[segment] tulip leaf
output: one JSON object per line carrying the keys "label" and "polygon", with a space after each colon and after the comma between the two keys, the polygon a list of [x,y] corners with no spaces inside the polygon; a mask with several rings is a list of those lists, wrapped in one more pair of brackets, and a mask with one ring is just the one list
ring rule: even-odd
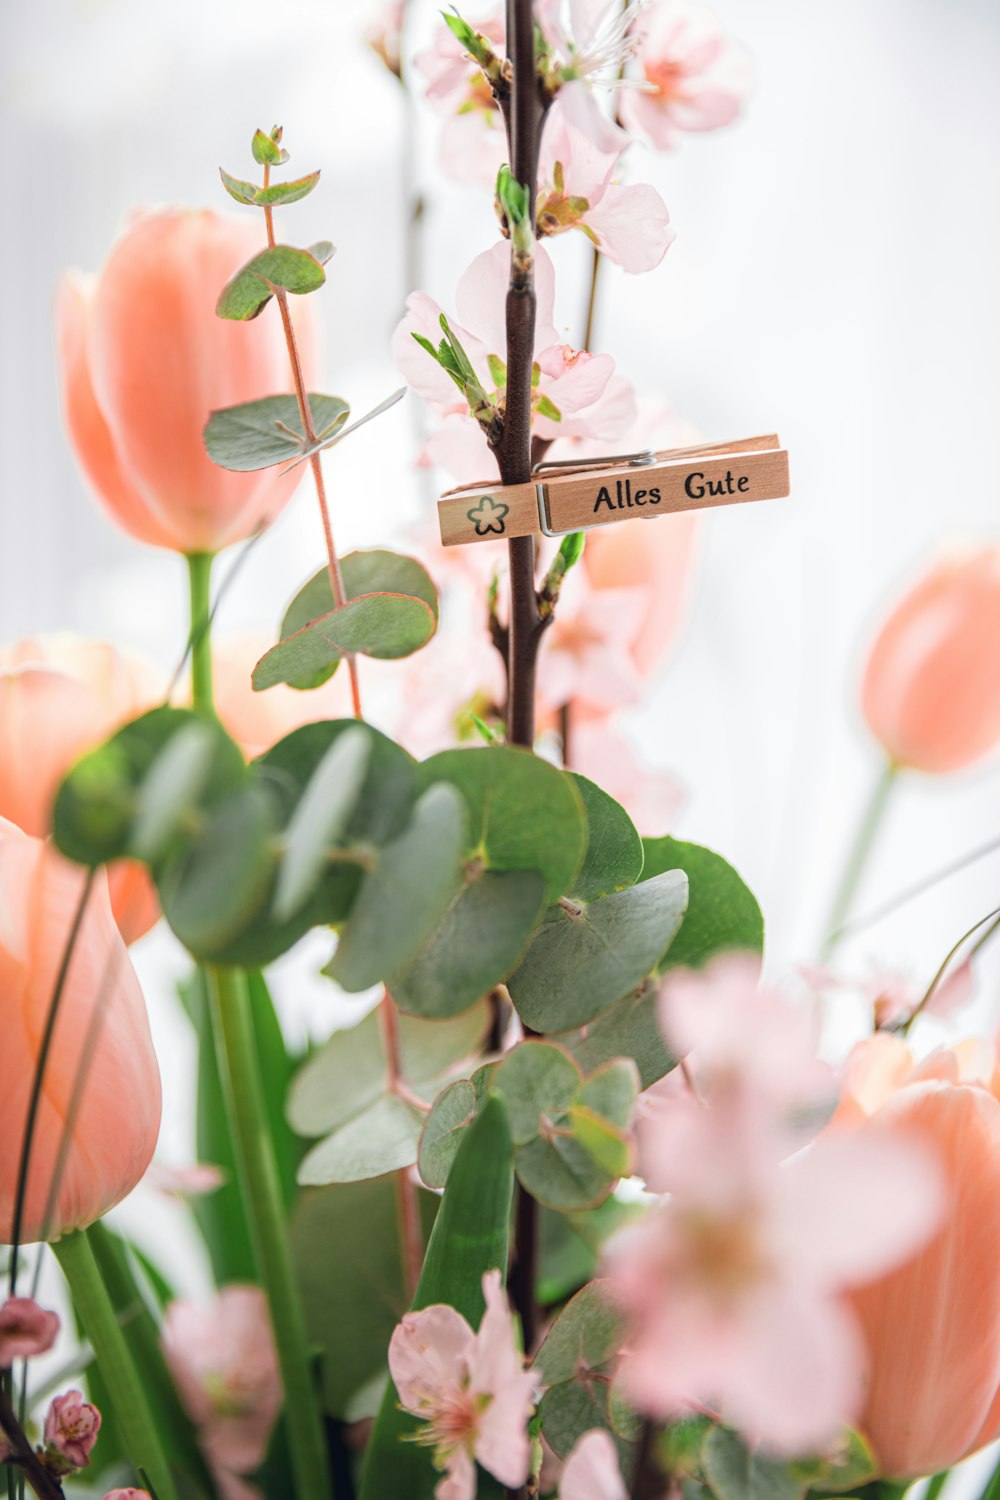
{"label": "tulip leaf", "polygon": [[558,1210],[588,1209],[606,1198],[618,1177],[630,1171],[632,1155],[627,1129],[638,1093],[638,1076],[634,1063],[620,1058],[585,1081],[577,1065],[562,1049],[546,1042],[527,1041],[515,1047],[497,1066],[490,1083],[507,1105],[515,1148],[515,1169],[520,1182],[539,1202]]}
{"label": "tulip leaf", "polygon": [[659,965],[660,972],[675,967],[699,968],[719,953],[734,950],[747,950],[761,954],[764,942],[764,923],[760,908],[752,893],[732,866],[714,851],[695,844],[664,837],[643,840],[645,855],[644,880],[667,870],[684,870],[689,881],[689,901],[682,928]]}
{"label": "tulip leaf", "polygon": [[[348,600],[375,593],[401,594],[422,600],[431,611],[436,624],[438,617],[438,592],[423,566],[413,558],[383,548],[351,552],[342,559],[341,569],[345,593]],[[300,631],[314,621],[329,614],[334,608],[328,569],[322,568],[297,592],[285,614],[280,633],[283,640]],[[307,689],[318,686],[334,673],[342,654],[331,650],[329,660],[317,671],[291,681],[290,686]]]}
{"label": "tulip leaf", "polygon": [[796,1478],[787,1463],[749,1448],[737,1434],[717,1425],[708,1435],[702,1447],[701,1456],[705,1479],[715,1500],[801,1500],[808,1487],[805,1482]]}
{"label": "tulip leaf", "polygon": [[273,901],[273,914],[277,921],[285,921],[301,909],[326,866],[330,845],[337,841],[346,827],[364,783],[371,751],[371,740],[363,728],[351,728],[333,742],[302,792],[286,830],[285,847]]}
{"label": "tulip leaf", "polygon": [[[56,845],[67,858],[92,867],[129,854],[137,811],[144,821],[151,815],[148,797],[142,802],[142,787],[177,735],[194,727],[210,736],[212,747],[210,763],[185,784],[189,800],[171,809],[171,822],[175,827],[178,813],[196,813],[214,804],[242,782],[246,774],[242,754],[220,725],[182,708],[158,707],[123,726],[109,740],[83,757],[68,773],[57,794],[53,816],[53,831]],[[168,775],[176,793],[177,761]],[[199,746],[207,742],[199,735]]]}
{"label": "tulip leaf", "polygon": [[216,315],[224,319],[246,321],[257,317],[278,288],[295,295],[303,295],[314,291],[326,281],[325,272],[320,261],[310,252],[285,245],[273,245],[261,251],[235,273],[225,285],[216,303]]}
{"label": "tulip leaf", "polygon": [[[213,411],[204,429],[203,438],[209,458],[220,467],[236,472],[250,472],[289,462],[308,445],[303,431],[297,399],[294,395],[276,395]],[[350,412],[349,404],[338,397],[309,392],[308,400],[315,430],[340,429],[346,422]]]}
{"label": "tulip leaf", "polygon": [[589,1023],[637,988],[656,967],[683,919],[687,897],[687,880],[682,871],[671,871],[569,911],[563,906],[551,908],[546,922],[535,932],[522,963],[506,983],[522,1021],[537,1032],[564,1031]]}
{"label": "tulip leaf", "polygon": [[628,1057],[634,1060],[639,1070],[642,1089],[647,1088],[674,1068],[678,1061],[668,1049],[657,1017],[659,988],[655,980],[646,980],[638,989],[630,993],[581,1030],[560,1035],[560,1042],[585,1071],[617,1057]]}
{"label": "tulip leaf", "polygon": [[[476,1329],[484,1312],[482,1277],[488,1270],[507,1266],[513,1182],[510,1132],[502,1102],[492,1097],[462,1139],[427,1249],[420,1281],[412,1305],[415,1310],[437,1303],[449,1303]],[[441,1473],[434,1468],[431,1449],[412,1440],[422,1424],[399,1407],[396,1389],[389,1381],[366,1452],[360,1500],[383,1500],[390,1496],[406,1496],[406,1500],[432,1500]]]}
{"label": "tulip leaf", "polygon": [[220,177],[227,193],[238,202],[252,207],[256,201],[256,195],[259,190],[257,185],[249,181],[236,178],[220,168]]}
{"label": "tulip leaf", "polygon": [[516,965],[544,908],[544,889],[541,876],[534,871],[494,871],[479,869],[467,873],[465,881],[455,892],[441,920],[406,967],[391,977],[390,988],[400,1008],[420,1016],[445,1017],[458,1013],[502,981]]}
{"label": "tulip leaf", "polygon": [[448,781],[461,792],[470,816],[470,852],[492,870],[536,870],[544,879],[547,899],[552,902],[570,888],[583,859],[586,841],[586,825],[582,801],[573,779],[529,751],[517,747],[487,746],[441,752],[424,762],[419,773],[424,785]]}
{"label": "tulip leaf", "polygon": [[582,798],[587,820],[587,844],[583,862],[569,894],[577,901],[590,901],[634,885],[643,872],[643,843],[624,808],[593,782],[573,772],[572,779]]}
{"label": "tulip leaf", "polygon": [[465,814],[461,800],[452,787],[443,784],[431,787],[417,802],[409,825],[399,837],[375,852],[328,970],[349,993],[365,989],[397,971],[410,961],[444,914],[461,877],[460,860],[466,839]]}
{"label": "tulip leaf", "polygon": [[[385,1372],[386,1352],[391,1334],[408,1306],[399,1247],[401,1237],[395,1176],[385,1176],[365,1181],[302,1192],[290,1222],[291,1249],[311,1343],[319,1350],[324,1411],[335,1418],[345,1419],[358,1392]],[[433,1194],[420,1192],[420,1205],[425,1235],[429,1233],[438,1201]],[[331,1274],[331,1247],[336,1246],[336,1274]]]}
{"label": "tulip leaf", "polygon": [[310,194],[318,184],[321,173],[317,170],[298,179],[283,181],[256,190],[253,201],[257,206],[269,206],[287,204],[300,200]]}
{"label": "tulip leaf", "polygon": [[252,679],[254,690],[261,691],[281,683],[304,681],[315,684],[318,675],[337,665],[342,655],[356,653],[380,659],[398,659],[412,654],[429,640],[436,628],[435,614],[422,599],[395,593],[372,593],[354,598],[281,641],[267,652],[254,669]]}

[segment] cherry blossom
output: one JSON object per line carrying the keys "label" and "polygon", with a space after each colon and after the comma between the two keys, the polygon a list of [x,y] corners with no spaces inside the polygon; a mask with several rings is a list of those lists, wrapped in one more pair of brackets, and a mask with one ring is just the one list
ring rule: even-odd
{"label": "cherry blossom", "polygon": [[559,1489],[559,1500],[628,1500],[628,1492],[621,1474],[614,1442],[607,1429],[599,1428],[587,1432],[577,1441],[565,1463]]}
{"label": "cherry blossom", "polygon": [[402,69],[401,52],[402,34],[405,16],[405,0],[383,0],[379,15],[366,31],[366,40],[373,51],[395,77],[400,78]]}
{"label": "cherry blossom", "polygon": [[69,1473],[87,1466],[101,1426],[101,1415],[95,1406],[85,1401],[80,1390],[71,1390],[52,1400],[45,1420],[44,1435],[47,1456],[54,1469],[62,1473]]}
{"label": "cherry blossom", "polygon": [[542,703],[554,709],[570,702],[608,712],[639,700],[644,682],[630,654],[629,642],[637,633],[647,606],[644,588],[592,589],[582,569],[576,569],[565,582],[551,626],[545,635],[539,661],[538,692]]}
{"label": "cherry blossom", "polygon": [[60,1325],[58,1314],[41,1308],[33,1299],[15,1296],[7,1299],[0,1307],[0,1368],[9,1367],[15,1360],[31,1358],[47,1352],[54,1344]]}
{"label": "cherry blossom", "polygon": [[[443,127],[439,149],[441,166],[448,176],[462,183],[493,184],[500,166],[507,158],[506,137],[502,118],[487,80],[481,69],[445,24],[435,27],[433,44],[414,55],[414,64],[427,80],[426,97],[433,107],[448,117]],[[506,37],[501,12],[492,12],[487,16],[470,23],[502,53]]]}
{"label": "cherry blossom", "polygon": [[[539,438],[590,437],[612,441],[636,419],[632,388],[616,374],[612,356],[578,351],[560,341],[554,322],[554,272],[550,258],[539,248],[535,260],[537,306],[532,401],[532,433]],[[407,299],[407,310],[392,338],[393,357],[409,384],[439,411],[445,423],[424,448],[421,460],[442,465],[462,481],[496,478],[497,464],[467,403],[458,398],[454,381],[412,336],[416,333],[436,346],[441,336],[441,309],[427,294],[418,291]],[[488,400],[502,402],[506,384],[505,302],[511,250],[503,241],[475,258],[461,277],[456,292],[457,319],[449,325],[465,351]]]}
{"label": "cherry blossom", "polygon": [[440,1303],[406,1315],[393,1333],[388,1354],[390,1371],[402,1406],[425,1422],[418,1440],[434,1447],[435,1464],[446,1473],[435,1489],[436,1500],[475,1500],[475,1461],[510,1488],[520,1487],[528,1477],[530,1452],[526,1429],[536,1397],[536,1377],[523,1369],[523,1358],[515,1343],[513,1321],[502,1289],[499,1270],[485,1273],[482,1284],[487,1306],[477,1333],[453,1307]]}
{"label": "cherry blossom", "polygon": [[621,153],[619,142],[609,151],[602,150],[591,136],[574,124],[557,97],[543,133],[539,165],[537,218],[539,235],[556,235],[579,228],[609,258],[631,273],[650,271],[658,265],[676,236],[669,223],[669,213],[659,193],[649,184],[621,185],[616,179]]}
{"label": "cherry blossom", "polygon": [[632,29],[638,50],[625,75],[636,87],[621,90],[620,111],[623,124],[661,149],[673,146],[684,132],[711,130],[732,123],[743,109],[750,86],[750,65],[744,49],[722,32],[710,10],[692,0],[661,0],[640,13]]}
{"label": "cherry blossom", "polygon": [[593,780],[624,806],[641,835],[660,837],[670,832],[685,801],[685,788],[672,773],[656,769],[648,764],[628,736],[602,718],[572,722],[570,737],[570,767]]}

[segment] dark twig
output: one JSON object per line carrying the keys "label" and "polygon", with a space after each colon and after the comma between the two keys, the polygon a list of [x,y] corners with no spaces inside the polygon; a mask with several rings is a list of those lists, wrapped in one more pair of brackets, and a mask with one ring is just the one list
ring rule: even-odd
{"label": "dark twig", "polygon": [[44,1464],[28,1439],[15,1413],[6,1389],[0,1386],[0,1428],[11,1446],[12,1452],[9,1462],[22,1470],[40,1500],[64,1500],[64,1491],[59,1481]]}

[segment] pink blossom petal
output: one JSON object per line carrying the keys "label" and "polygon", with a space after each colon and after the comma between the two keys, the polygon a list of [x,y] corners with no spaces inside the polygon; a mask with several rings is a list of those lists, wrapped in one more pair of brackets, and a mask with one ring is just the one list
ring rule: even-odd
{"label": "pink blossom petal", "polygon": [[653,269],[660,263],[676,237],[670,225],[669,213],[661,196],[650,184],[623,186],[611,184],[601,198],[584,216],[584,221],[597,235],[600,249],[629,273],[642,273]]}
{"label": "pink blossom petal", "polygon": [[389,1368],[402,1405],[418,1414],[432,1409],[463,1381],[467,1361],[472,1351],[474,1336],[468,1323],[454,1308],[443,1304],[435,1304],[424,1309],[406,1314],[393,1333],[388,1352]]}
{"label": "pink blossom petal", "polygon": [[33,1298],[9,1297],[0,1307],[0,1368],[10,1367],[15,1360],[31,1358],[47,1352],[54,1345],[60,1326],[60,1319],[56,1313],[43,1309]]}
{"label": "pink blossom petal", "polygon": [[577,1441],[564,1466],[559,1491],[559,1500],[628,1500],[628,1494],[620,1470],[614,1441],[605,1429],[595,1429],[586,1433]]}

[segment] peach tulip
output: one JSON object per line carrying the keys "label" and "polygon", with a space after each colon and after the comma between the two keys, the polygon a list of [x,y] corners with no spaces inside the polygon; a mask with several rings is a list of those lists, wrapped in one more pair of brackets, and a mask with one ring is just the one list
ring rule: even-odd
{"label": "peach tulip", "polygon": [[988,547],[940,560],[904,597],[882,627],[866,663],[862,689],[862,707],[869,725],[893,763],[935,774],[959,770],[993,749],[1000,741],[1000,548]]}
{"label": "peach tulip", "polygon": [[[162,700],[164,686],[158,673],[143,659],[106,642],[83,639],[65,632],[23,639],[0,646],[0,815],[33,836],[43,837],[49,834],[53,802],[60,782],[74,761],[125,723]],[[159,916],[159,907],[151,881],[142,865],[124,860],[110,867],[108,874],[112,906],[125,940],[130,943],[149,930]]]}
{"label": "peach tulip", "polygon": [[994,1048],[982,1041],[936,1052],[917,1068],[903,1041],[882,1033],[860,1044],[850,1061],[834,1130],[872,1131],[886,1125],[934,1148],[943,1166],[946,1194],[945,1226],[910,1261],[850,1295],[870,1352],[861,1428],[871,1441],[882,1472],[902,1480],[945,1469],[1000,1436],[1000,1133],[1000,1112]]}
{"label": "peach tulip", "polygon": [[[87,901],[65,980],[35,1124],[21,1236],[23,1242],[51,1239],[95,1221],[129,1193],[144,1173],[152,1157],[160,1122],[161,1096],[159,1075],[141,989],[114,921],[104,877],[99,872]],[[12,1239],[18,1169],[36,1063],[58,973],[80,897],[82,872],[61,859],[50,846],[0,819],[0,1112],[0,1244]],[[64,1165],[50,1217],[48,1201],[71,1105],[74,1111]]]}
{"label": "peach tulip", "polygon": [[[139,540],[187,553],[213,551],[246,537],[277,515],[291,496],[302,470],[282,478],[278,468],[233,474],[210,462],[201,435],[211,410],[293,390],[287,351],[276,312],[271,307],[250,323],[227,322],[214,315],[218,294],[231,275],[265,245],[262,222],[250,215],[240,218],[177,208],[139,213],[130,223],[95,279],[70,271],[61,281],[57,302],[59,360],[66,417],[79,462],[98,497],[119,525]],[[294,313],[307,375],[313,361],[313,315],[303,298],[293,298]]]}
{"label": "peach tulip", "polygon": [[317,689],[302,691],[281,684],[262,692],[255,692],[250,681],[255,663],[275,644],[275,637],[261,630],[241,633],[213,643],[214,689],[216,712],[225,729],[251,759],[261,755],[277,741],[305,724],[324,719],[350,718],[353,713],[349,679],[345,669],[339,669],[329,681]]}

